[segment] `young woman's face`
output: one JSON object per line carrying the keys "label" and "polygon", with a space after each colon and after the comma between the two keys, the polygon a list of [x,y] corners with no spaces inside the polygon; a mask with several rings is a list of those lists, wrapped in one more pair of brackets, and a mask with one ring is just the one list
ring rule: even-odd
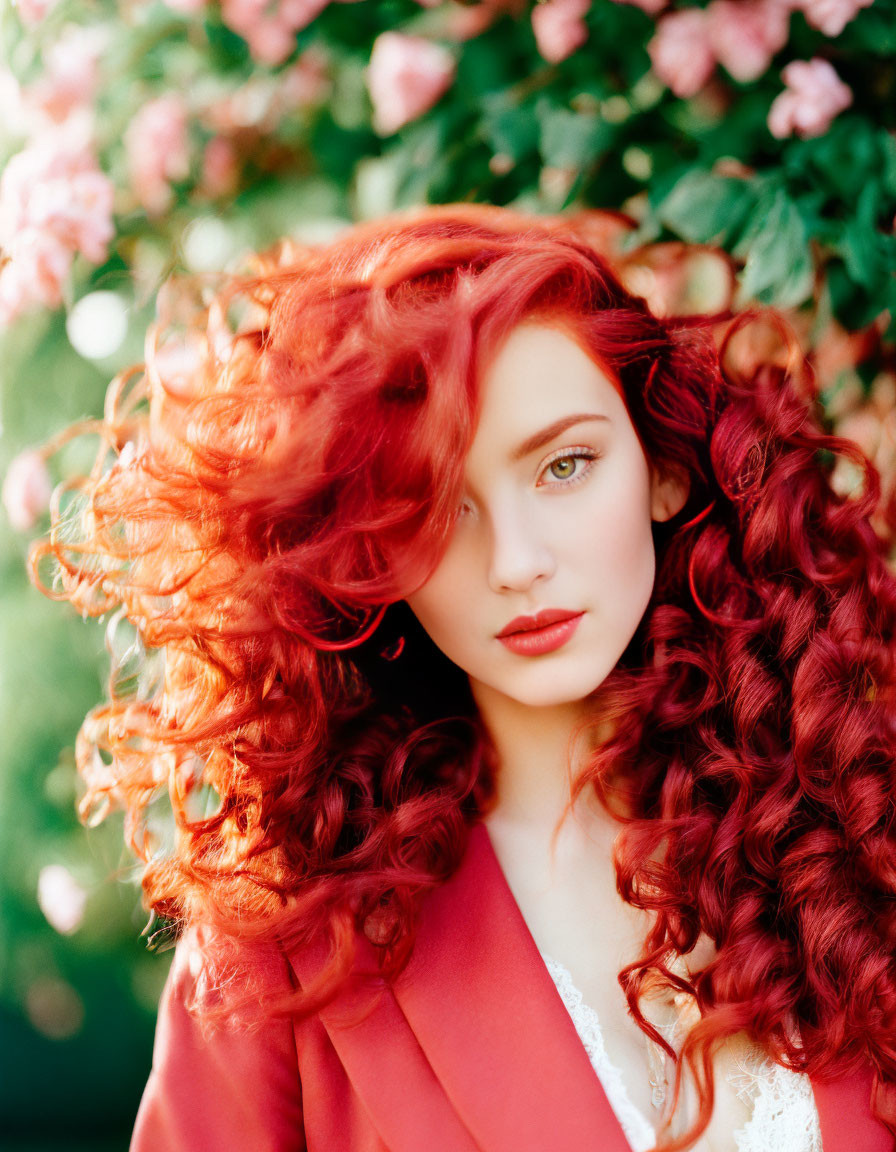
{"label": "young woman's face", "polygon": [[680,509],[686,494],[677,487],[652,481],[651,471],[622,399],[608,377],[575,340],[559,328],[532,321],[518,326],[501,346],[483,380],[481,415],[465,464],[465,497],[447,549],[427,582],[407,598],[410,607],[435,644],[470,677],[474,696],[495,691],[528,706],[553,706],[582,700],[602,683],[626,648],[648,604],[656,570],[650,521],[667,518]]}

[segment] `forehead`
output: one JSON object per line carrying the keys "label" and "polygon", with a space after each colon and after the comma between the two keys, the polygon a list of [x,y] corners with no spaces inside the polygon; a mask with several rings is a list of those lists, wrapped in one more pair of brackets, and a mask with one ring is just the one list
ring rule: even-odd
{"label": "forehead", "polygon": [[480,386],[480,413],[472,451],[483,438],[509,440],[525,437],[556,420],[572,413],[585,412],[602,413],[614,421],[627,416],[618,386],[573,336],[562,328],[545,321],[527,321],[514,329],[500,346],[483,374]]}

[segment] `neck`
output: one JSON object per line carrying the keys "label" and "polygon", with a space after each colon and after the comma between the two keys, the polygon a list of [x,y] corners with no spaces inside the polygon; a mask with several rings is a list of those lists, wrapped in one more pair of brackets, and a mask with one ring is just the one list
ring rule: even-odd
{"label": "neck", "polygon": [[576,816],[575,824],[609,819],[587,789],[579,799],[570,811],[571,783],[585,763],[593,741],[588,731],[580,731],[587,712],[583,701],[549,707],[530,707],[494,691],[487,686],[473,683],[473,696],[497,756],[496,799],[488,818],[490,824],[509,824],[536,834],[551,835],[571,812]]}

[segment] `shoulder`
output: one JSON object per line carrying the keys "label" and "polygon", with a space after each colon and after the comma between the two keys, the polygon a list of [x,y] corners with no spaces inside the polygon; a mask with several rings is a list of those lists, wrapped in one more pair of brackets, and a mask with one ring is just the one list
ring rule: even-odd
{"label": "shoulder", "polygon": [[186,929],[177,942],[166,988],[166,995],[179,999],[207,1028],[250,1029],[272,1013],[294,994],[296,987],[291,968],[282,949],[275,942],[238,938],[221,932],[206,924],[193,924]]}
{"label": "shoulder", "polygon": [[234,1131],[241,1131],[243,1144],[257,1152],[275,1152],[304,1146],[300,1080],[292,1020],[273,1011],[293,990],[287,964],[275,946],[230,941],[206,929],[192,927],[179,939],[160,1003],[151,1073],[141,1102],[130,1152],[202,1152],[227,1147]]}

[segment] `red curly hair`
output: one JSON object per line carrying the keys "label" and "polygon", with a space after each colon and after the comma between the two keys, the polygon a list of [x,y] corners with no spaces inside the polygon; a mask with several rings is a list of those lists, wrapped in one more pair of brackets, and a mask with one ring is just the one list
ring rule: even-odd
{"label": "red curly hair", "polygon": [[[31,550],[32,579],[43,557],[55,556],[62,590],[43,590],[94,616],[115,610],[110,628],[133,626],[128,659],[115,657],[107,702],[86,717],[75,752],[87,786],[84,817],[123,806],[149,908],[177,924],[202,918],[243,939],[274,937],[292,947],[324,934],[334,946],[328,979],[293,1008],[313,1011],[349,971],[355,930],[373,934],[389,976],[408,960],[420,898],[459,866],[469,825],[488,809],[495,770],[463,674],[435,649],[402,601],[432,571],[453,524],[484,364],[517,323],[536,314],[564,324],[617,381],[648,458],[659,471],[688,477],[689,501],[674,519],[656,527],[657,572],[653,596],[631,645],[599,692],[601,716],[618,720],[575,785],[626,811],[615,860],[622,897],[656,914],[642,954],[619,978],[644,1031],[638,996],[657,978],[689,990],[704,1013],[683,1047],[701,1093],[697,1125],[667,1148],[688,1148],[710,1120],[714,1047],[744,1029],[782,1063],[823,1078],[871,1061],[881,1087],[896,1083],[896,785],[896,580],[885,562],[889,543],[870,523],[881,496],[879,475],[851,442],[826,433],[807,377],[772,362],[735,370],[728,355],[743,318],[719,341],[710,318],[656,318],[597,251],[588,220],[539,220],[492,207],[439,207],[348,230],[326,247],[280,246],[212,295],[197,318],[173,295],[165,299],[171,323],[153,330],[144,369],[118,378],[110,388],[97,465],[64,509],[57,495],[51,536]],[[666,966],[703,932],[716,944],[717,956],[688,982]],[[829,482],[838,454],[864,468],[863,490],[845,498]],[[166,791],[175,817],[172,839],[154,801]],[[180,323],[179,368],[162,335]]]}

